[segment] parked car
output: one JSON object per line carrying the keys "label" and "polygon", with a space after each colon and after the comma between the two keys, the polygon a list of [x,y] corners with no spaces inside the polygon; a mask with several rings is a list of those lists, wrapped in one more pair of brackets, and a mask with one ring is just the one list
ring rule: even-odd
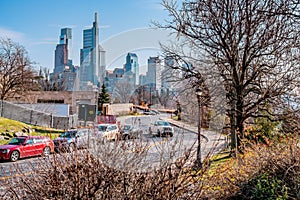
{"label": "parked car", "polygon": [[152,134],[152,135],[161,137],[162,136],[168,136],[173,137],[174,133],[174,129],[169,123],[169,122],[161,120],[157,120],[159,121],[155,121],[155,123],[150,125],[149,130],[150,134]]}
{"label": "parked car", "polygon": [[21,136],[13,138],[7,143],[9,144],[1,145],[0,148],[0,159],[5,160],[9,160],[13,162],[14,162],[21,158],[36,156],[42,155],[44,156],[48,156],[52,153],[54,152],[54,146],[53,141],[49,138],[45,136]]}
{"label": "parked car", "polygon": [[158,110],[152,109],[151,112],[153,112],[158,115],[161,114]]}
{"label": "parked car", "polygon": [[72,129],[70,130],[63,132],[65,133],[60,134],[58,138],[56,138],[53,140],[56,152],[65,151],[73,152],[76,148],[86,148],[89,146],[89,142],[91,141],[94,136],[92,133],[93,132],[89,129]]}
{"label": "parked car", "polygon": [[116,140],[120,138],[120,131],[117,125],[115,124],[99,124],[98,127],[98,137],[99,137],[106,140],[110,141],[112,140]]}
{"label": "parked car", "polygon": [[149,111],[144,111],[143,114],[146,115],[156,115],[157,113],[151,110],[147,110]]}
{"label": "parked car", "polygon": [[126,125],[122,125],[120,131],[122,139],[136,139],[141,137],[143,131],[139,128],[131,125],[129,124],[124,124]]}

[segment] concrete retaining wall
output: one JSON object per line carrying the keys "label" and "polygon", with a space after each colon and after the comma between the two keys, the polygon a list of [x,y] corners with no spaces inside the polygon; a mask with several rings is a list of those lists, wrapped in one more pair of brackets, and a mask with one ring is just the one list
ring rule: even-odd
{"label": "concrete retaining wall", "polygon": [[23,122],[29,124],[47,127],[61,129],[68,129],[77,124],[77,117],[73,115],[71,116],[59,116],[53,115],[43,112],[27,108],[23,106],[4,101],[0,103],[0,116],[6,118]]}

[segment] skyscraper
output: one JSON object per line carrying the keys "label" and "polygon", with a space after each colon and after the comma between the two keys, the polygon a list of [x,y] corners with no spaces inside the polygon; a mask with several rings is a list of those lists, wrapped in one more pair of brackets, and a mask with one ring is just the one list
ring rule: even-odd
{"label": "skyscraper", "polygon": [[162,79],[161,77],[162,85],[162,89],[161,91],[165,93],[171,94],[175,89],[179,83],[180,78],[180,74],[181,70],[180,71],[178,66],[178,69],[173,69],[178,65],[173,57],[167,56],[169,57],[165,57],[164,62],[164,67],[162,71]]}
{"label": "skyscraper", "polygon": [[131,75],[132,73],[134,80],[134,84],[137,85],[139,84],[139,69],[138,58],[136,54],[134,53],[128,53],[126,57],[126,62],[124,66],[125,70],[125,75]]}
{"label": "skyscraper", "polygon": [[56,84],[60,89],[68,91],[72,91],[76,75],[76,70],[72,62],[72,29],[70,28],[63,28],[59,37],[59,44],[57,44],[55,51],[55,57],[54,70],[52,74],[51,72],[50,79],[51,82]]}
{"label": "skyscraper", "polygon": [[62,31],[61,32],[59,41],[59,45],[58,43],[55,50],[55,59],[54,74],[62,73],[64,70],[66,66],[71,66],[72,64],[72,57],[71,59],[72,51],[72,29],[70,28],[64,28],[60,30]]}
{"label": "skyscraper", "polygon": [[80,51],[80,70],[79,74],[80,84],[80,90],[90,90],[90,86],[95,87],[99,87],[99,84],[103,82],[104,72],[105,74],[105,52],[103,48],[99,44],[99,37],[98,16],[95,12],[95,20],[92,27],[83,31],[83,47]]}
{"label": "skyscraper", "polygon": [[148,65],[147,78],[148,85],[151,87],[160,94],[162,81],[161,80],[162,70],[161,59],[157,56],[155,57],[149,57],[148,61]]}

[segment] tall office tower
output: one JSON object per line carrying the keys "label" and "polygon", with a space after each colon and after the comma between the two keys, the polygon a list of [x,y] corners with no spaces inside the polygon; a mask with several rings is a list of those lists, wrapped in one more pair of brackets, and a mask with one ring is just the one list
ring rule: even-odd
{"label": "tall office tower", "polygon": [[76,75],[76,69],[72,62],[72,29],[70,28],[63,28],[62,30],[61,28],[61,33],[59,39],[59,44],[57,44],[55,51],[55,58],[54,69],[53,73],[50,74],[50,81],[53,83],[57,84],[60,89],[68,91],[72,91]]}
{"label": "tall office tower", "polygon": [[105,52],[103,48],[99,44],[99,37],[98,18],[97,11],[95,14],[95,20],[92,27],[83,31],[83,47],[80,51],[80,70],[79,74],[80,82],[80,90],[90,90],[100,86],[100,82],[102,84],[105,71]]}
{"label": "tall office tower", "polygon": [[55,59],[54,74],[62,73],[67,65],[68,66],[70,67],[72,64],[72,57],[71,59],[72,51],[72,29],[70,28],[63,28],[62,30],[61,28],[61,33],[59,41],[59,45],[58,43],[55,50]]}
{"label": "tall office tower", "polygon": [[176,65],[173,57],[167,56],[169,57],[165,57],[164,62],[164,68],[162,71],[162,92],[172,92],[175,88],[178,82],[180,74],[180,70],[174,69]]}
{"label": "tall office tower", "polygon": [[124,66],[125,70],[125,75],[133,75],[133,80],[135,85],[138,85],[139,83],[139,69],[138,58],[136,54],[134,53],[128,53],[126,57],[126,62]]}
{"label": "tall office tower", "polygon": [[148,61],[148,65],[147,78],[148,85],[150,85],[151,89],[153,89],[158,92],[159,95],[161,91],[161,81],[162,69],[161,60],[158,55],[157,57],[149,57]]}

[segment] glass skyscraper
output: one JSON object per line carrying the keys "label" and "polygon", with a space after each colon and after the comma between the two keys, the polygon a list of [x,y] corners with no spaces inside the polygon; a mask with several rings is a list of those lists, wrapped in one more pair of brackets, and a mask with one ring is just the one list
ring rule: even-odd
{"label": "glass skyscraper", "polygon": [[105,52],[103,48],[99,44],[99,35],[98,20],[98,16],[95,12],[95,20],[92,27],[83,31],[83,47],[80,51],[80,70],[79,74],[80,84],[80,90],[90,90],[92,86],[92,88],[100,86],[100,83],[102,83],[105,72],[105,62],[104,58],[105,56]]}
{"label": "glass skyscraper", "polygon": [[160,95],[161,86],[162,80],[161,82],[162,69],[161,60],[158,56],[156,57],[149,57],[148,62],[148,66],[147,77],[147,81],[148,85],[154,89],[154,90],[159,92]]}
{"label": "glass skyscraper", "polygon": [[50,81],[53,83],[58,84],[60,89],[67,91],[72,91],[73,89],[74,83],[76,76],[76,69],[73,64],[72,61],[72,29],[70,28],[63,28],[59,37],[59,44],[56,45],[55,54],[54,69],[53,73],[50,74]]}
{"label": "glass skyscraper", "polygon": [[71,66],[72,64],[72,57],[71,59],[72,51],[72,29],[70,28],[64,28],[60,30],[62,31],[61,32],[59,41],[59,45],[58,43],[55,50],[55,59],[54,74],[62,73],[65,69],[66,66]]}
{"label": "glass skyscraper", "polygon": [[128,75],[133,74],[134,80],[134,84],[137,85],[139,84],[139,69],[138,58],[136,54],[134,53],[128,53],[126,57],[126,62],[124,66],[125,70],[125,74]]}

